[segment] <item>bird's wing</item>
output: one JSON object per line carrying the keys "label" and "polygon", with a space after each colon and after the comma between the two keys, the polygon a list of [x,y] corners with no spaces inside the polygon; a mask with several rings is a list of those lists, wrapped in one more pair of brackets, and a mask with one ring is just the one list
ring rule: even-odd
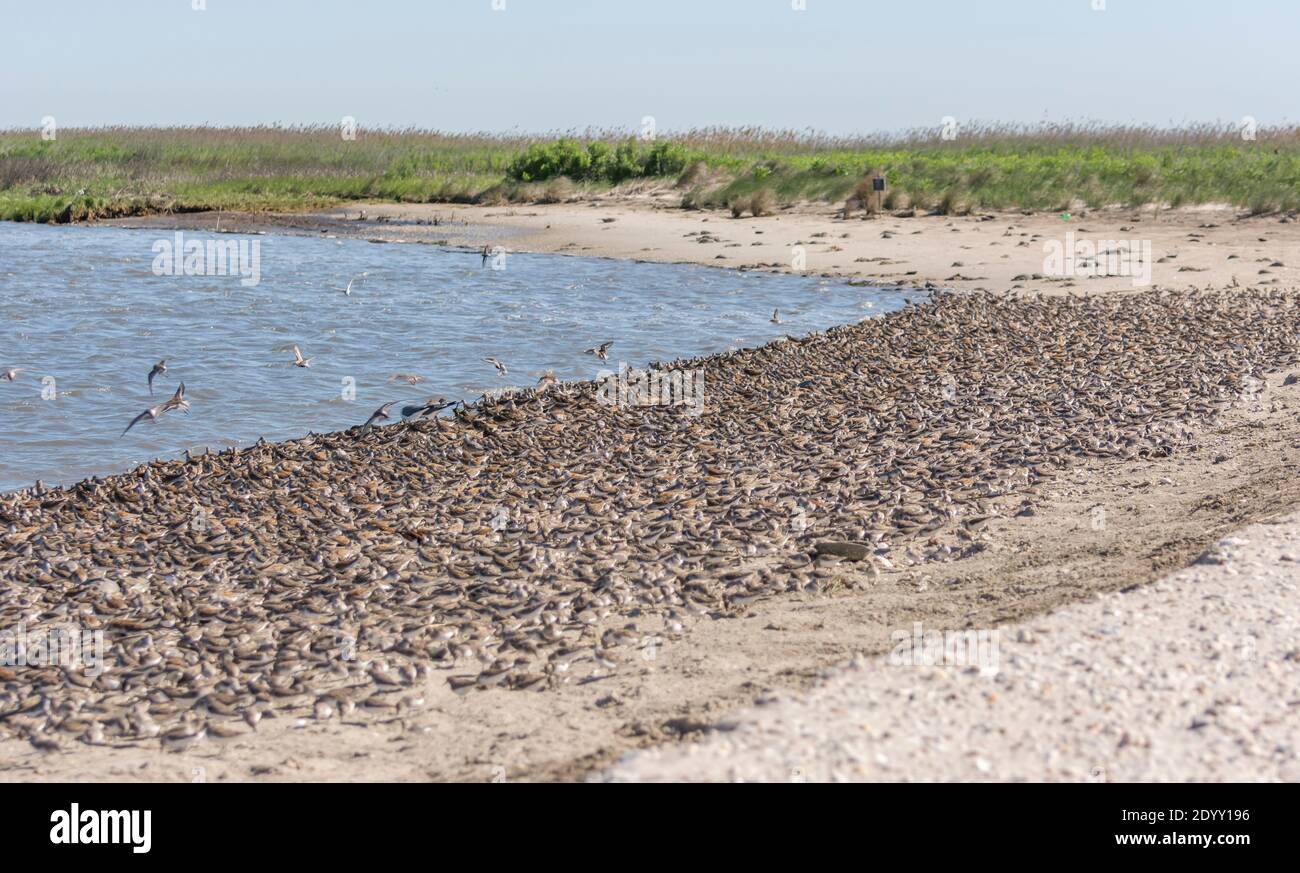
{"label": "bird's wing", "polygon": [[159,407],[151,407],[134,418],[122,433],[123,437],[134,425],[147,418],[156,418],[159,413]]}

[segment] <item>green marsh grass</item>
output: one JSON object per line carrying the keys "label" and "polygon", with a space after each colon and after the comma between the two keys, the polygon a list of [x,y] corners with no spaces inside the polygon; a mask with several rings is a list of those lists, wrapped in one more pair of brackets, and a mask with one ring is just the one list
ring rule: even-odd
{"label": "green marsh grass", "polygon": [[840,203],[854,197],[866,175],[879,168],[890,181],[885,207],[955,212],[1012,208],[1042,210],[1109,206],[1225,204],[1257,212],[1300,209],[1300,128],[1260,128],[1254,140],[1243,140],[1235,126],[1205,125],[1175,129],[1065,124],[1032,126],[972,125],[945,141],[937,128],[890,135],[842,137],[754,128],[713,128],[680,132],[646,144],[619,133],[599,130],[537,136],[444,133],[424,130],[358,130],[355,140],[345,140],[334,126],[218,128],[205,127],[61,129],[54,141],[42,141],[38,130],[0,130],[0,219],[50,222],[175,211],[224,210],[235,211],[304,210],[351,202],[552,202],[580,198],[632,183],[675,189],[685,206],[711,209],[758,201],[763,211],[800,201]]}

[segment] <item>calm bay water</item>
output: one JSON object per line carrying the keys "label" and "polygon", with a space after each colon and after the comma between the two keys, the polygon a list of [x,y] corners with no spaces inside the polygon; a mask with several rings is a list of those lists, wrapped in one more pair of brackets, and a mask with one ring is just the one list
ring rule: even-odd
{"label": "calm bay water", "polygon": [[[858,287],[815,278],[548,255],[508,254],[501,270],[484,267],[479,256],[435,247],[291,236],[237,236],[185,232],[186,240],[256,240],[260,245],[260,282],[242,286],[239,276],[154,275],[155,241],[175,239],[171,232],[0,223],[0,370],[23,368],[14,382],[0,381],[0,491],[42,482],[67,485],[88,476],[121,472],[155,457],[176,457],[193,447],[223,448],[340,429],[361,423],[384,401],[414,402],[438,394],[470,401],[494,387],[529,386],[548,368],[560,379],[594,378],[600,370],[759,345],[785,333],[799,335],[901,307],[910,293]],[[121,433],[134,416],[169,397],[184,380],[191,413],[171,412]],[[608,339],[613,341],[608,363],[582,352]],[[149,395],[146,374],[160,358],[169,364]],[[312,359],[310,369],[291,366],[294,342]],[[494,355],[510,369],[504,378],[482,358]],[[418,385],[390,379],[395,373],[424,376]],[[769,323],[773,308],[780,308],[782,325]],[[349,297],[341,291],[361,272]]]}

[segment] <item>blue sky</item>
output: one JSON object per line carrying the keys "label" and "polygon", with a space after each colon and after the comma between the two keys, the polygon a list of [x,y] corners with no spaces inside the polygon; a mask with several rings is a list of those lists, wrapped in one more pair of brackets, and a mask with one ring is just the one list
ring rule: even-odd
{"label": "blue sky", "polygon": [[34,127],[49,115],[60,125],[330,123],[351,115],[363,126],[416,126],[448,130],[547,131],[593,126],[637,128],[644,116],[654,116],[660,132],[705,125],[757,125],[854,133],[939,125],[942,117],[1023,122],[1090,119],[1159,124],[1256,118],[1264,125],[1296,120],[1294,85],[1300,81],[1300,3],[1295,0],[1105,0],[1105,11],[1093,11],[1094,0],[810,0],[797,12],[789,0],[507,0],[498,12],[489,0],[206,0],[206,11],[193,11],[190,0],[3,0],[4,51],[0,56],[0,127]]}

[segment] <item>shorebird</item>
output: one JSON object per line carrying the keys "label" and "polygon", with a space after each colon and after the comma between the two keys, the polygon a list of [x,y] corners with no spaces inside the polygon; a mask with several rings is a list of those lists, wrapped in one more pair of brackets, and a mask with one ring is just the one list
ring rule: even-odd
{"label": "shorebird", "polygon": [[162,359],[150,369],[147,379],[149,388],[149,392],[152,397],[153,394],[152,384],[156,376],[163,374],[167,371],[166,360]]}
{"label": "shorebird", "polygon": [[155,421],[163,414],[174,409],[180,409],[187,412],[191,404],[184,398],[185,388],[183,381],[173,396],[165,402],[149,408],[133,419],[123,432],[122,436],[138,423],[146,419]]}
{"label": "shorebird", "polygon": [[462,402],[452,405],[453,415],[456,419],[469,423],[474,423],[479,417],[478,411],[467,406]]}
{"label": "shorebird", "polygon": [[10,368],[0,373],[0,380],[12,382],[15,381],[18,374],[24,371],[24,368]]}
{"label": "shorebird", "polygon": [[401,412],[403,418],[431,416],[444,409],[455,405],[456,401],[440,396],[427,399],[424,403],[409,405],[402,407]]}
{"label": "shorebird", "polygon": [[608,356],[608,351],[613,344],[613,341],[608,341],[594,347],[584,350],[586,354],[594,355],[601,360],[607,360]]}
{"label": "shorebird", "polygon": [[384,404],[375,411],[367,420],[364,426],[370,426],[376,421],[389,419],[388,411],[397,401],[391,401]]}
{"label": "shorebird", "polygon": [[350,296],[351,290],[355,281],[359,278],[363,279],[368,276],[368,272],[365,271],[352,275],[344,291],[345,295]]}
{"label": "shorebird", "polygon": [[162,734],[161,741],[162,748],[175,752],[183,751],[192,747],[204,739],[207,735],[207,729],[206,724],[182,723]]}
{"label": "shorebird", "polygon": [[780,324],[779,311],[778,309],[774,309],[770,322],[773,324]]}
{"label": "shorebird", "polygon": [[491,356],[483,358],[484,361],[493,365],[498,372],[499,376],[503,377],[507,375],[508,371],[505,365],[495,357]]}
{"label": "shorebird", "polygon": [[544,390],[558,383],[558,379],[554,374],[552,370],[546,370],[539,378],[537,384],[537,390]]}
{"label": "shorebird", "polygon": [[300,350],[299,346],[295,344],[292,348],[295,358],[293,364],[294,366],[306,368],[310,366],[311,357],[304,358]]}

